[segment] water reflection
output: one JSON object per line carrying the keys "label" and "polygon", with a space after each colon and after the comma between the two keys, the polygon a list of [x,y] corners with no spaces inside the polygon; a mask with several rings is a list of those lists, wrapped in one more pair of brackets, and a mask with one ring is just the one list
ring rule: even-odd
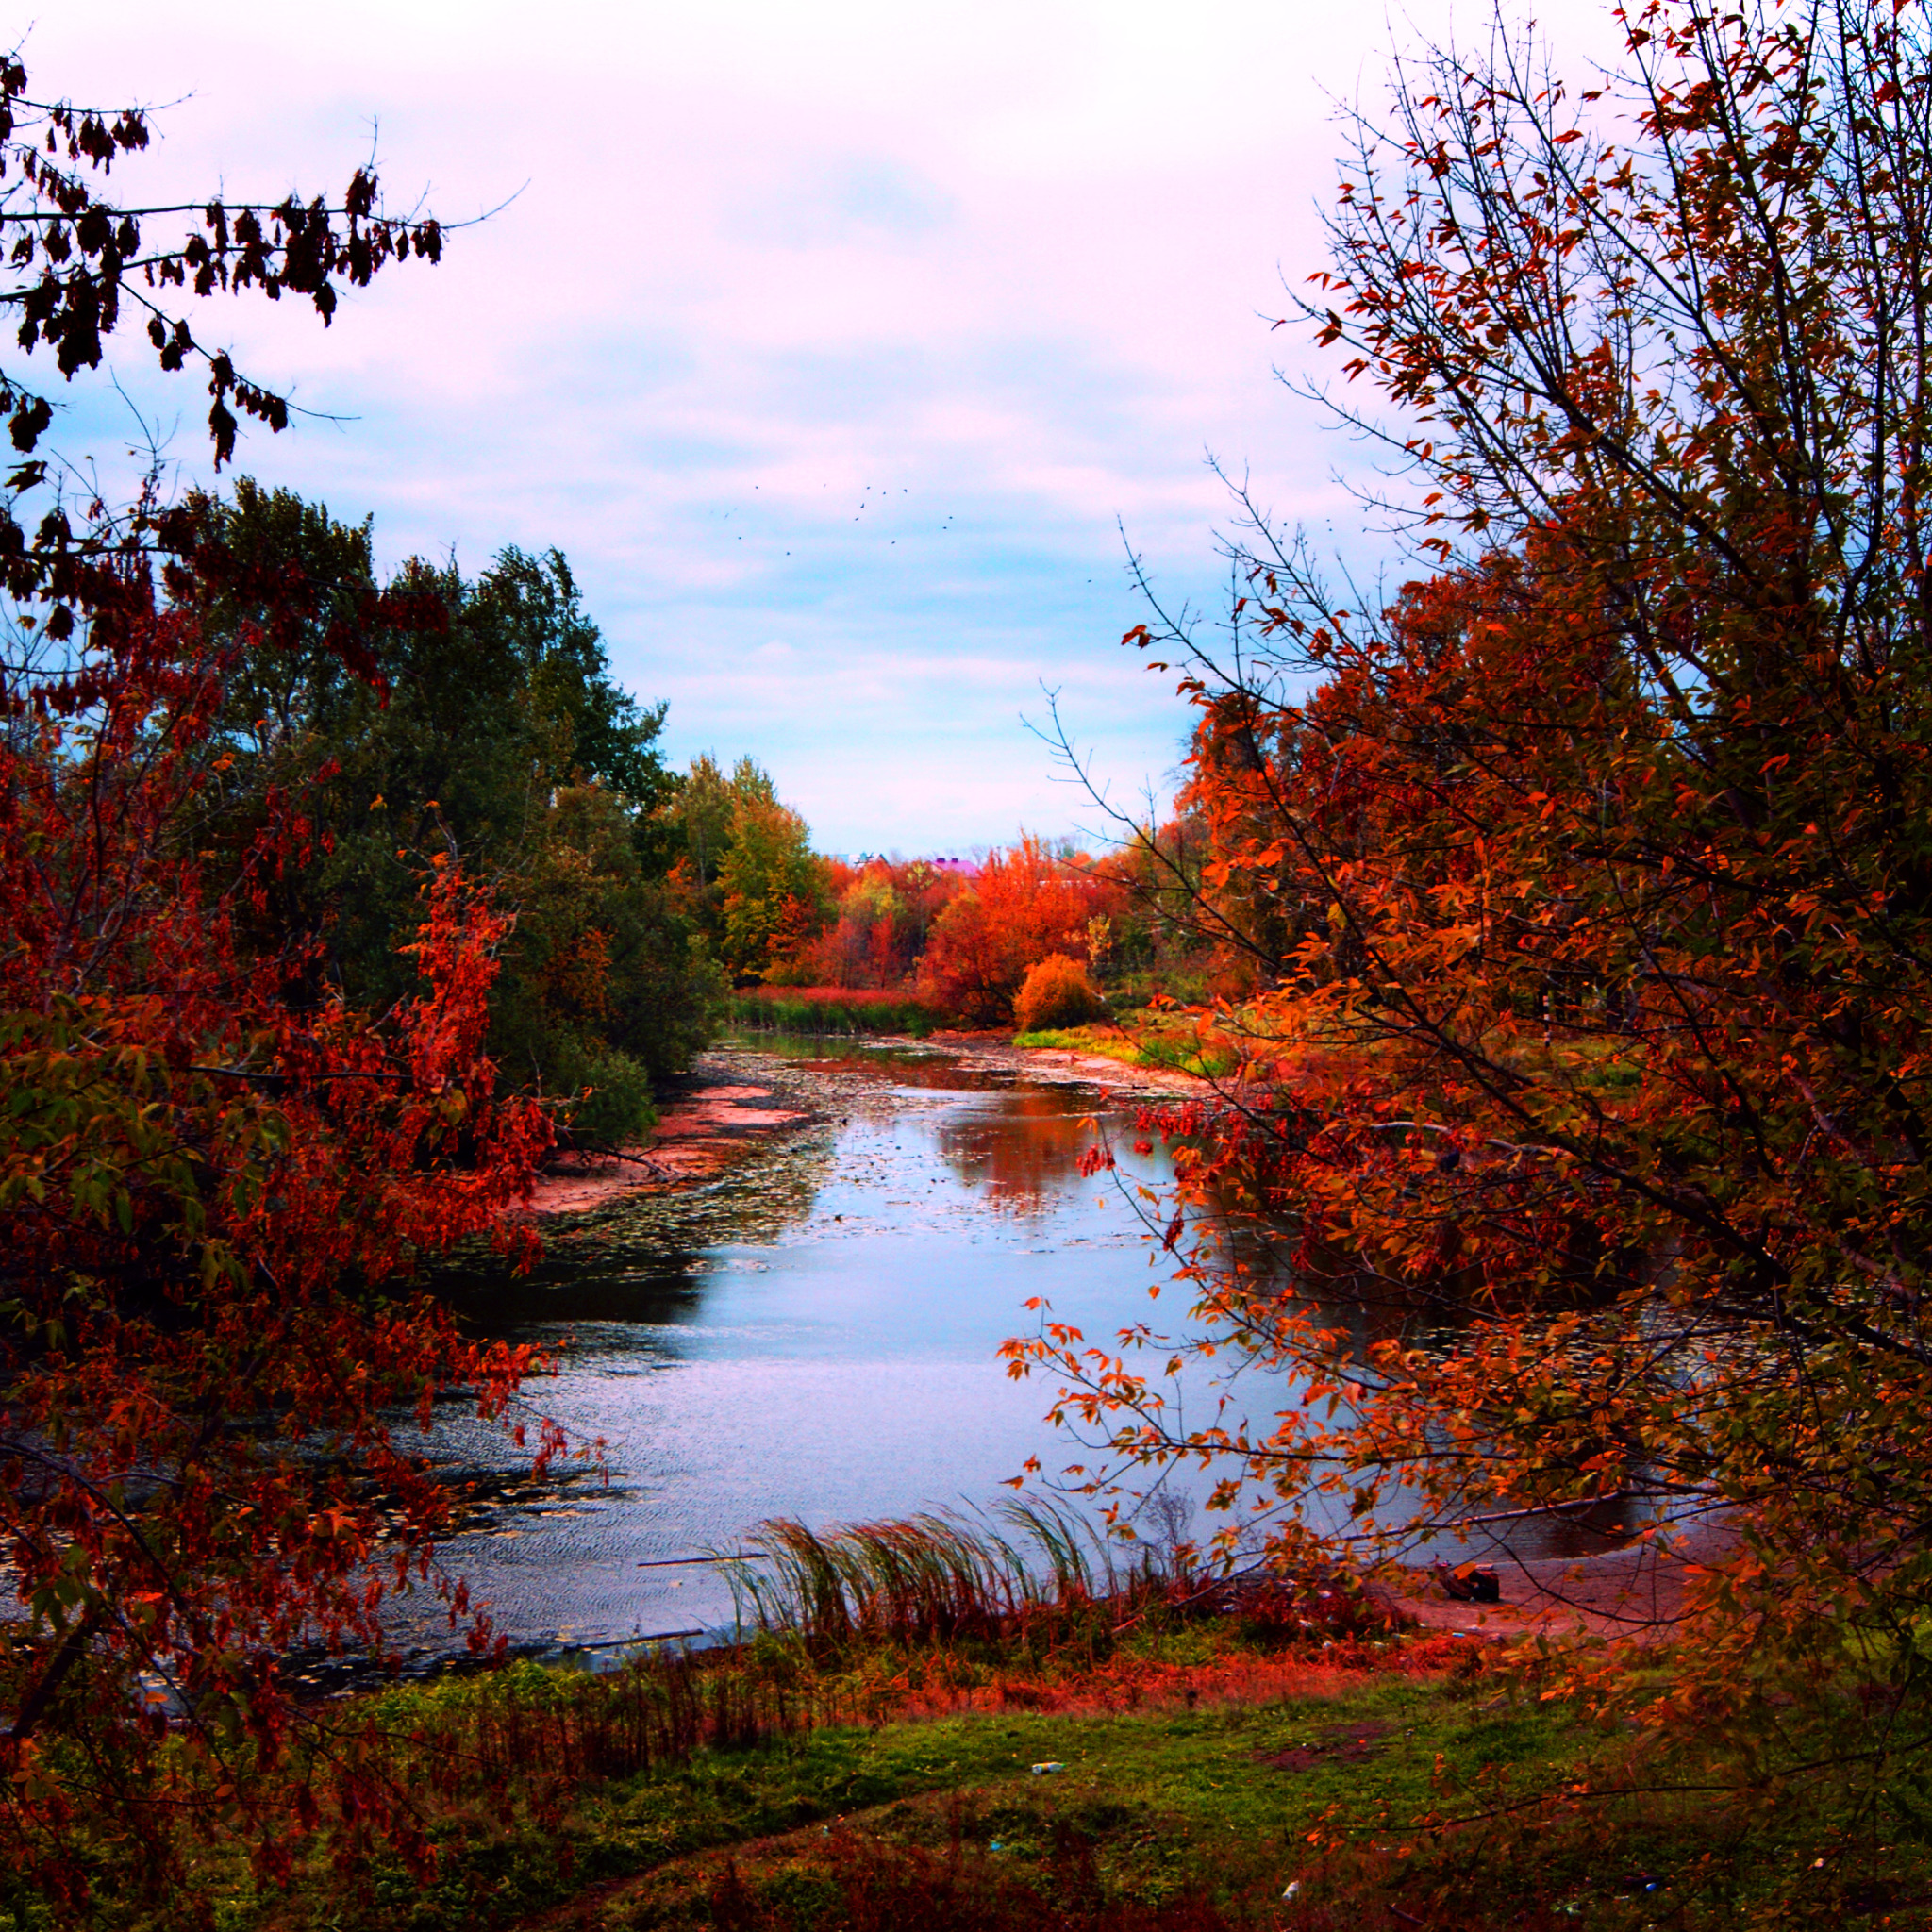
{"label": "water reflection", "polygon": [[941,1154],[963,1182],[977,1189],[988,1205],[1000,1211],[1024,1216],[1041,1215],[1076,1177],[1078,1158],[1094,1141],[1091,1106],[1071,1105],[1066,1090],[1020,1091],[1010,1092],[1006,1105],[996,1109],[976,1110],[942,1124],[937,1137]]}

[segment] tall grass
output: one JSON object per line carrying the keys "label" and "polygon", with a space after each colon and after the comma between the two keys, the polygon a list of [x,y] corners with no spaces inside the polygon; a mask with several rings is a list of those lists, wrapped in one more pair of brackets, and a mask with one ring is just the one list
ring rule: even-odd
{"label": "tall grass", "polygon": [[1122,1569],[1107,1542],[1076,1518],[1050,1508],[1011,1502],[983,1524],[938,1514],[853,1525],[824,1534],[791,1519],[767,1522],[745,1540],[745,1552],[725,1564],[742,1630],[796,1637],[817,1651],[879,1643],[909,1647],[974,1639],[1001,1642],[1063,1635],[1074,1626],[1110,1628],[1172,1582],[1149,1552],[1132,1569]]}
{"label": "tall grass", "polygon": [[376,1697],[363,1704],[337,1733],[361,1731],[361,1743],[380,1746],[391,1769],[419,1792],[432,1792],[446,1804],[490,1796],[531,1781],[533,1773],[561,1787],[624,1777],[684,1762],[702,1749],[742,1750],[800,1736],[812,1729],[819,1717],[787,1684],[728,1659],[658,1648],[644,1652],[608,1674],[558,1671],[529,1663]]}
{"label": "tall grass", "polygon": [[819,1035],[904,1034],[923,1038],[950,1022],[949,1015],[902,992],[874,989],[766,987],[742,988],[731,996],[729,1014],[731,1024],[744,1029]]}

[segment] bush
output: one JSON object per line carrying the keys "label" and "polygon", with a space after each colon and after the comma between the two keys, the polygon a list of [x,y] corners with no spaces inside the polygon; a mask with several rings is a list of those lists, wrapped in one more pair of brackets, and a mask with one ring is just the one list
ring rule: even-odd
{"label": "bush", "polygon": [[1027,971],[1013,1007],[1020,1031],[1028,1033],[1083,1024],[1106,1014],[1105,1003],[1093,984],[1084,964],[1058,952],[1040,960]]}
{"label": "bush", "polygon": [[570,1070],[580,1095],[570,1109],[565,1139],[569,1143],[616,1147],[647,1134],[657,1118],[648,1069],[636,1058],[609,1047],[598,1046],[569,1058]]}

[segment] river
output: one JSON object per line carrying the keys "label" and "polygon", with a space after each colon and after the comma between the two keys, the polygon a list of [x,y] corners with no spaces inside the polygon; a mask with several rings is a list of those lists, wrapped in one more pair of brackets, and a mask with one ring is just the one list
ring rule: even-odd
{"label": "river", "polygon": [[[489,1332],[538,1344],[557,1358],[557,1374],[528,1385],[527,1403],[582,1441],[602,1438],[607,1471],[529,1480],[526,1459],[496,1430],[449,1409],[431,1446],[472,1498],[466,1525],[442,1552],[516,1646],[562,1649],[728,1623],[732,1603],[716,1572],[665,1560],[731,1546],[762,1518],[793,1515],[814,1525],[993,1504],[1032,1455],[1056,1471],[1079,1452],[1043,1420],[1055,1383],[1009,1378],[996,1353],[1003,1339],[1036,1326],[1035,1296],[1097,1339],[1149,1312],[1150,1246],[1131,1190],[1168,1178],[1164,1154],[1134,1155],[1127,1127],[1136,1094],[1024,1074],[945,1050],[777,1041],[730,1044],[706,1060],[707,1074],[812,1106],[818,1119],[766,1141],[722,1178],[671,1193],[638,1192],[546,1232],[546,1259],[529,1277],[485,1270],[455,1290],[463,1310]],[[1105,1133],[1120,1166],[1083,1179],[1078,1158]],[[397,1634],[434,1649],[434,1628],[405,1611]]]}
{"label": "river", "polygon": [[[1148,1095],[965,1050],[768,1039],[725,1043],[703,1061],[704,1079],[759,1111],[794,1110],[802,1119],[757,1141],[724,1174],[692,1186],[625,1192],[597,1209],[546,1225],[544,1259],[529,1274],[489,1263],[441,1278],[463,1316],[484,1333],[538,1345],[557,1367],[525,1387],[526,1414],[554,1417],[578,1444],[602,1441],[602,1462],[530,1475],[528,1454],[452,1400],[421,1444],[463,1500],[459,1527],[441,1554],[518,1651],[614,1655],[634,1639],[728,1629],[734,1606],[718,1568],[675,1560],[734,1548],[763,1519],[795,1516],[815,1528],[936,1509],[973,1512],[997,1504],[1031,1457],[1051,1479],[1083,1452],[1045,1419],[1058,1381],[1010,1378],[997,1354],[1003,1340],[1037,1329],[1036,1299],[1103,1344],[1126,1323],[1185,1324],[1185,1292],[1148,1301],[1174,1265],[1151,1238],[1138,1188],[1161,1191],[1172,1174],[1163,1149],[1136,1154],[1130,1117]],[[1477,1554],[1556,1558],[1596,1555],[1632,1534],[1641,1517],[1624,1505],[1512,1524]],[[432,1668],[458,1646],[444,1615],[425,1592],[392,1605],[391,1637],[414,1667]],[[1223,1393],[1240,1352],[1191,1367],[1168,1393],[1175,1424]],[[1397,1319],[1388,1307],[1336,1305],[1359,1347]],[[1253,1368],[1239,1409],[1264,1415],[1292,1392]],[[1170,1476],[1168,1490],[1190,1509],[1210,1479],[1192,1470]],[[1083,1178],[1079,1157],[1103,1137],[1118,1165]],[[1472,1551],[1447,1538],[1415,1553],[1460,1560]],[[1193,1516],[1197,1535],[1227,1521]]]}

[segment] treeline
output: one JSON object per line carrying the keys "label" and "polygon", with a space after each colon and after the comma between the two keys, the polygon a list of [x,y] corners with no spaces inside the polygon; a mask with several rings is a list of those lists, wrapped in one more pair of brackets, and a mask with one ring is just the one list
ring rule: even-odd
{"label": "treeline", "polygon": [[547,1103],[567,1144],[612,1144],[649,1126],[654,1084],[682,1068],[717,1032],[731,990],[765,987],[894,993],[877,1011],[974,1026],[1073,1024],[1160,991],[1243,990],[1238,954],[1204,944],[1196,911],[1199,860],[1187,824],[1141,833],[1100,858],[1029,835],[976,862],[871,858],[853,863],[814,852],[808,824],[749,757],[727,768],[709,754],[675,772],[660,748],[665,707],[641,705],[614,682],[603,641],[562,554],[506,549],[474,580],[451,564],[413,559],[378,582],[369,524],[345,525],[321,506],[241,479],[226,497],[193,500],[193,563],[175,572],[171,595],[225,665],[220,709],[205,741],[192,843],[236,865],[282,800],[298,812],[305,835],[251,904],[245,938],[262,958],[302,951],[308,998],[379,1016],[411,994],[425,876],[453,868],[511,917],[489,993],[488,1053],[508,1089]]}
{"label": "treeline", "polygon": [[[1201,843],[1190,823],[1176,822],[1135,836],[1101,857],[1029,835],[974,862],[873,856],[854,861],[813,857],[800,841],[793,873],[786,874],[760,859],[724,867],[732,879],[711,889],[709,918],[725,932],[725,956],[741,986],[898,994],[954,1023],[977,1027],[1074,1024],[1118,1005],[1141,1006],[1152,994],[1191,997],[1251,991],[1254,972],[1241,947],[1217,944],[1198,917]],[[1058,993],[1050,1008],[1025,990],[1048,962]],[[732,941],[755,923],[770,937],[758,952],[739,950]],[[694,856],[674,868],[674,880],[698,877]]]}

